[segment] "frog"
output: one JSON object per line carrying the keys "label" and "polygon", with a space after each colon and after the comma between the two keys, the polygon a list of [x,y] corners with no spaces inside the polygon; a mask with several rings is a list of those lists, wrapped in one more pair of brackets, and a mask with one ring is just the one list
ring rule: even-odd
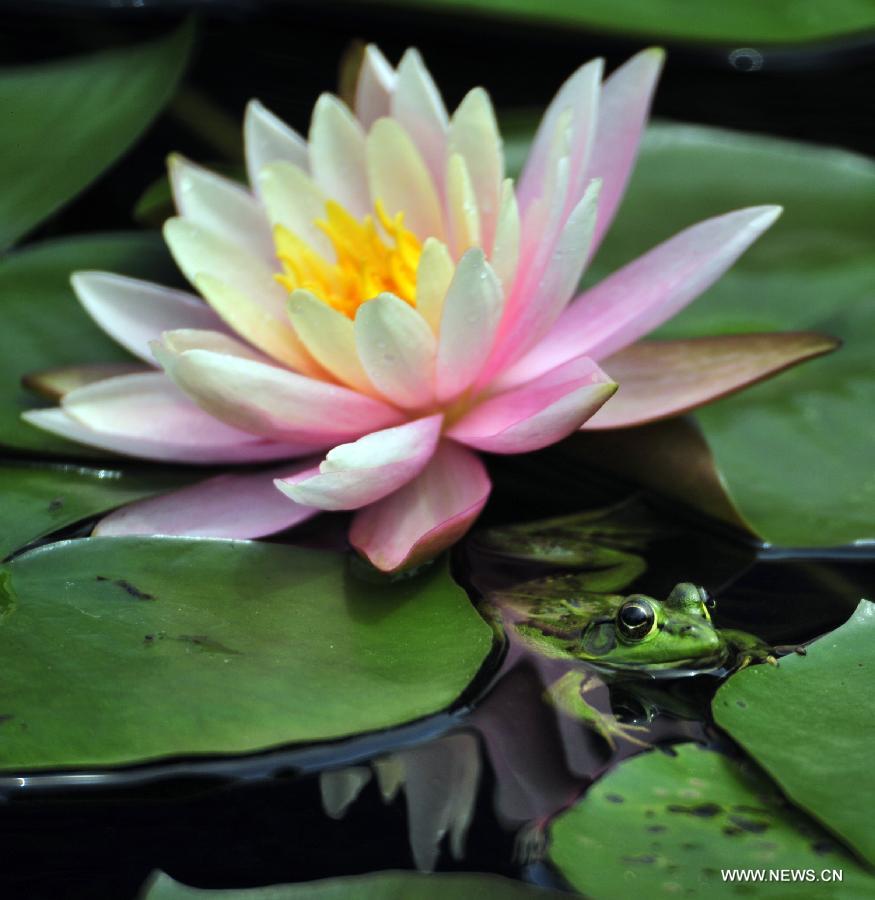
{"label": "frog", "polygon": [[485,602],[486,616],[501,633],[509,632],[529,650],[544,657],[580,663],[547,687],[545,698],[562,712],[588,724],[614,748],[618,737],[643,745],[636,732],[647,731],[645,726],[621,722],[612,714],[595,709],[586,695],[607,682],[651,682],[655,679],[708,672],[714,673],[740,669],[755,663],[777,664],[775,650],[753,634],[734,629],[717,629],[709,613],[714,604],[703,587],[687,582],[678,583],[663,601],[642,593],[620,594],[586,590],[587,580],[582,574],[569,573],[538,578],[492,593]]}

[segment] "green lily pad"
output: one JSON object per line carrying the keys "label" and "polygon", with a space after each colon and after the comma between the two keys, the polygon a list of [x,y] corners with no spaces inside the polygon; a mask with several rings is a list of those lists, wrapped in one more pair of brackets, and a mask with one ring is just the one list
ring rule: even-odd
{"label": "green lily pad", "polygon": [[768,542],[784,545],[837,545],[875,536],[875,521],[871,514],[872,459],[875,454],[875,422],[871,415],[871,397],[875,395],[875,371],[870,343],[875,332],[875,311],[870,302],[875,290],[875,163],[845,152],[699,127],[660,125],[650,130],[626,199],[588,280],[605,275],[672,234],[704,218],[746,205],[780,203],[786,210],[775,226],[709,291],[659,331],[661,336],[671,338],[775,330],[812,330],[832,334],[846,343],[839,351],[701,409],[696,415],[732,500],[746,521]]}
{"label": "green lily pad", "polygon": [[[575,888],[598,900],[624,900],[631,896],[663,897],[694,896],[720,897],[835,898],[875,896],[875,879],[846,851],[834,842],[814,823],[788,805],[769,782],[751,767],[691,743],[674,747],[671,755],[654,751],[623,763],[594,785],[579,804],[557,818],[551,829],[550,858]],[[760,870],[768,881],[768,870],[788,871],[787,880],[758,884],[723,880],[721,870]],[[794,869],[809,874],[800,882],[788,876]]]}
{"label": "green lily pad", "polygon": [[326,740],[391,726],[436,712],[451,704],[474,677],[491,647],[491,631],[441,564],[418,576],[392,583],[369,584],[350,575],[344,555],[269,544],[182,539],[96,538],[46,545],[8,563],[0,636],[4,673],[0,689],[0,768],[7,771],[114,765],[175,755],[244,753],[293,742]]}
{"label": "green lily pad", "polygon": [[182,486],[203,474],[190,471],[155,467],[126,471],[114,469],[97,469],[70,465],[42,466],[9,463],[0,466],[0,495],[3,499],[0,509],[0,559],[31,542],[82,520],[110,510],[129,502]]}
{"label": "green lily pad", "polygon": [[144,888],[142,900],[255,900],[412,900],[445,900],[450,897],[466,900],[559,900],[568,894],[539,888],[506,878],[492,875],[463,873],[433,874],[388,871],[353,877],[328,879],[310,882],[248,889],[210,890],[187,887],[161,872],[153,876]]}
{"label": "green lily pad", "polygon": [[807,655],[782,658],[779,668],[758,666],[736,674],[718,690],[712,704],[715,720],[771,774],[789,797],[839,835],[861,855],[875,865],[875,833],[872,826],[872,798],[875,788],[871,749],[875,746],[875,721],[871,709],[872,672],[875,667],[875,604],[863,599],[849,622],[809,646]]}
{"label": "green lily pad", "polygon": [[[539,0],[413,0],[417,6],[530,22],[559,25],[668,39],[701,41],[775,43],[825,40],[875,28],[875,12],[868,0],[841,0],[825,5],[815,0],[734,0],[730,3],[703,4],[694,0],[603,0],[553,0],[549,4]],[[392,5],[411,5],[411,0],[393,0]]]}
{"label": "green lily pad", "polygon": [[133,357],[98,329],[76,300],[69,283],[70,272],[79,269],[100,269],[162,281],[174,281],[178,276],[160,238],[155,235],[119,233],[58,240],[34,246],[7,256],[0,261],[0,313],[3,323],[0,333],[0,444],[18,449],[78,456],[107,456],[55,437],[22,421],[20,412],[40,404],[40,399],[21,386],[21,377],[33,371],[65,365],[101,362],[130,362]]}
{"label": "green lily pad", "polygon": [[187,61],[192,41],[192,28],[185,24],[169,36],[150,43],[38,65],[0,70],[0,119],[3,123],[4,137],[0,159],[4,188],[0,200],[0,250],[8,247],[78,193],[132,145],[170,98]]}

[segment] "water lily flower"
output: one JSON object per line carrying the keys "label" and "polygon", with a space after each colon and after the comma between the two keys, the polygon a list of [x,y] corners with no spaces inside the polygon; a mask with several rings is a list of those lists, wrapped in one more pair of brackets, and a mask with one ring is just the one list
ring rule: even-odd
{"label": "water lily flower", "polygon": [[97,324],[147,365],[65,391],[59,407],[25,413],[28,422],[75,441],[135,457],[200,464],[277,463],[269,469],[226,474],[113,512],[97,526],[96,534],[160,533],[252,538],[282,530],[322,510],[352,510],[351,545],[380,569],[391,572],[430,559],[465,533],[486,503],[491,484],[479,452],[513,454],[544,448],[583,427],[621,427],[675,414],[762,377],[810,352],[796,335],[751,352],[737,348],[716,369],[708,365],[716,348],[691,343],[634,344],[707,288],[780,214],[777,206],[746,208],[694,225],[575,297],[583,272],[615,215],[634,161],[663,55],[658,49],[641,52],[603,81],[602,61],[589,62],[570,77],[546,111],[517,184],[505,176],[501,137],[488,93],[475,87],[450,116],[418,52],[410,49],[394,69],[373,45],[365,51],[352,109],[328,93],[318,98],[306,140],[255,100],[247,108],[244,131],[250,190],[176,156],[169,163],[177,215],[164,225],[166,244],[199,296],[107,273],[78,271],[71,280],[77,296]]}

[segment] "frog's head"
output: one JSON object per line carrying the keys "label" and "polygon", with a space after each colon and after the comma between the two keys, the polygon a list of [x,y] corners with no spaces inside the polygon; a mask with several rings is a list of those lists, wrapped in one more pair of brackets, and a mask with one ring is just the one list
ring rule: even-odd
{"label": "frog's head", "polygon": [[720,663],[727,652],[725,641],[713,624],[708,609],[708,599],[703,589],[687,582],[676,586],[665,601],[659,601],[642,594],[628,595],[618,604],[612,616],[599,616],[594,618],[580,636],[576,656],[610,668],[647,671],[681,668],[699,668]]}

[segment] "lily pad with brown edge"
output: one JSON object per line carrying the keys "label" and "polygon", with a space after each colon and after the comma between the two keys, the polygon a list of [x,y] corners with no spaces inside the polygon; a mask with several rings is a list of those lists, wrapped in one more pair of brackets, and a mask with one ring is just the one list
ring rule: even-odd
{"label": "lily pad with brown edge", "polygon": [[351,575],[345,555],[255,542],[158,538],[93,538],[51,544],[20,556],[6,566],[0,644],[5,674],[0,685],[0,769],[8,773],[54,768],[106,767],[182,755],[249,753],[291,743],[330,740],[408,722],[450,707],[474,678],[491,649],[492,632],[440,562],[415,577],[373,585]]}
{"label": "lily pad with brown edge", "polygon": [[[575,889],[598,900],[623,900],[634,895],[657,897],[699,896],[716,897],[836,898],[875,896],[875,877],[814,822],[786,802],[771,783],[751,765],[694,744],[682,744],[666,752],[653,751],[624,762],[591,787],[579,803],[553,821],[549,857]],[[797,871],[804,875],[762,884],[723,876],[727,870],[742,873],[778,871]]]}
{"label": "lily pad with brown edge", "polygon": [[155,873],[144,886],[140,900],[413,900],[444,900],[451,897],[463,900],[559,900],[567,894],[526,884],[501,876],[472,873],[451,873],[429,874],[413,872],[387,871],[358,876],[327,879],[296,884],[276,885],[258,888],[200,889],[184,885],[164,873]]}
{"label": "lily pad with brown edge", "polygon": [[[776,331],[815,331],[843,340],[841,349],[695,411],[719,476],[741,516],[766,542],[786,546],[832,546],[875,537],[870,489],[875,442],[875,421],[870,412],[875,383],[872,349],[875,320],[875,162],[844,151],[697,126],[658,124],[649,129],[623,205],[585,280],[592,283],[688,225],[735,208],[774,202],[784,206],[783,216],[714,286],[656,333],[659,338],[682,339]],[[641,448],[638,467],[642,472],[648,468],[647,446]],[[674,479],[666,468],[666,485]],[[681,475],[686,460],[678,458]]]}
{"label": "lily pad with brown edge", "polygon": [[[0,313],[4,319],[0,335],[0,444],[20,450],[79,458],[107,457],[111,454],[62,440],[23,421],[20,414],[27,409],[48,404],[48,400],[23,385],[21,380],[47,369],[88,364],[131,364],[134,358],[100,330],[77,301],[69,284],[70,274],[76,270],[102,270],[171,283],[179,277],[158,235],[130,233],[116,233],[69,238],[42,243],[6,256],[0,262]],[[44,379],[36,378],[41,393]]]}
{"label": "lily pad with brown edge", "polygon": [[782,659],[778,668],[759,666],[737,673],[719,689],[712,703],[715,720],[774,778],[792,801],[804,808],[875,866],[875,833],[872,816],[872,799],[875,789],[872,749],[875,744],[875,721],[871,706],[872,679],[875,668],[875,603],[863,599],[849,621],[809,646],[805,656],[791,655]]}
{"label": "lily pad with brown edge", "polygon": [[3,500],[0,510],[0,559],[33,541],[132,501],[177,488],[203,475],[192,469],[183,470],[169,467],[141,467],[134,469],[98,468],[66,464],[40,465],[10,462],[0,466],[0,494]]}

